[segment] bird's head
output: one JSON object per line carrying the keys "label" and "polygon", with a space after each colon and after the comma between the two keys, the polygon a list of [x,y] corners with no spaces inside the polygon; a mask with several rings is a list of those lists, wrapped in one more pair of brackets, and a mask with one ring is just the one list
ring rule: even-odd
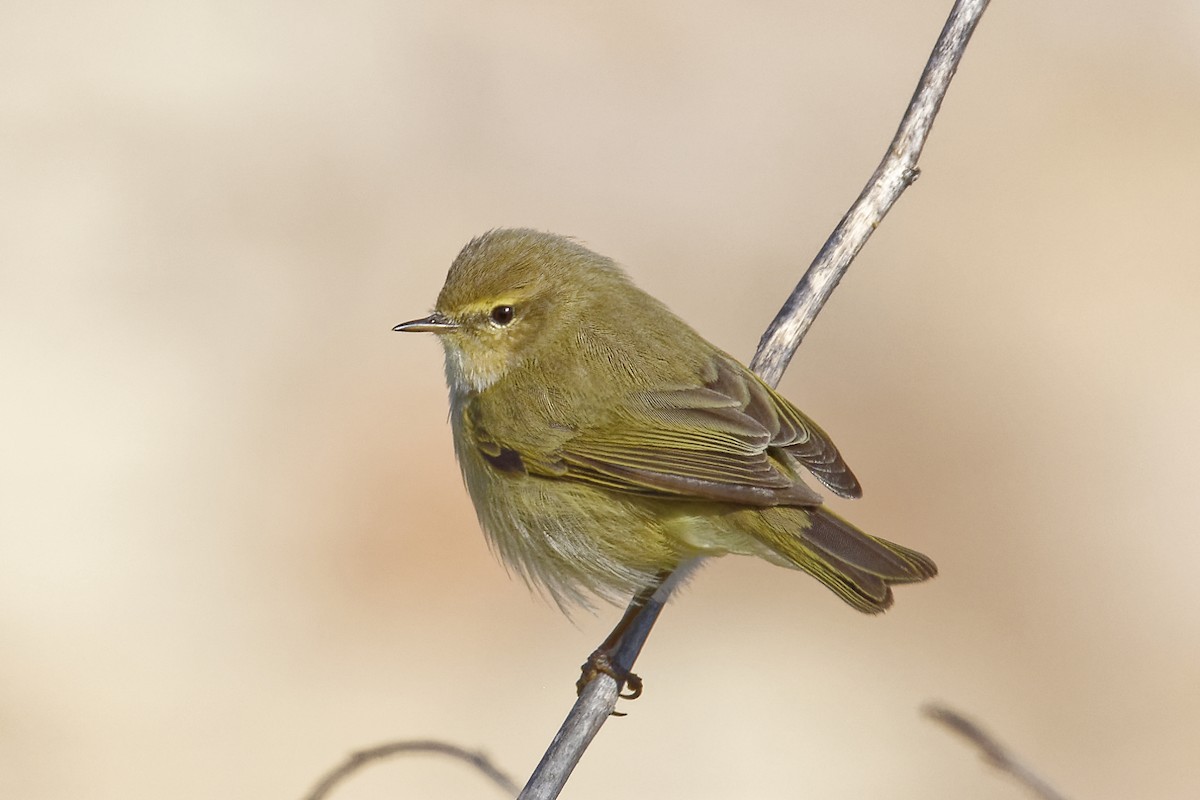
{"label": "bird's head", "polygon": [[453,391],[483,391],[525,360],[538,358],[548,347],[569,346],[572,331],[594,313],[612,313],[608,299],[629,287],[628,279],[612,261],[565,237],[526,229],[498,229],[471,240],[453,262],[432,315],[398,325],[392,330],[408,332],[431,332],[437,334],[445,347],[447,378]]}

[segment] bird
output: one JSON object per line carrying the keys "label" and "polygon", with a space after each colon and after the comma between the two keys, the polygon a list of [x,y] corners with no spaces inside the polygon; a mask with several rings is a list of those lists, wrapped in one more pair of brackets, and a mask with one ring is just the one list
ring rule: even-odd
{"label": "bird", "polygon": [[500,228],[472,239],[454,259],[431,315],[395,326],[394,331],[433,333],[443,344],[454,447],[465,483],[490,546],[510,569],[565,610],[647,594],[679,567],[717,556],[745,555],[809,574],[857,611],[876,614],[893,605],[892,585],[921,582],[938,574],[936,564],[922,553],[863,532],[827,507],[821,495],[805,482],[805,472],[839,498],[859,498],[861,485],[826,432],[737,359],[712,344],[655,298],[635,286],[622,267],[571,238],[527,228]]}

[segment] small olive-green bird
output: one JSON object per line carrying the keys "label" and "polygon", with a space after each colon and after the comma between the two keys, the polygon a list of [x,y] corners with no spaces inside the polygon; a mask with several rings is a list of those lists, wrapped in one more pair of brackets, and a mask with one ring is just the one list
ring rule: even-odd
{"label": "small olive-green bird", "polygon": [[826,433],[742,364],[707,341],[658,301],[636,287],[614,262],[565,237],[524,229],[501,229],[473,239],[454,260],[432,315],[396,326],[395,331],[434,332],[443,344],[456,454],[482,526],[499,556],[531,585],[543,588],[564,608],[597,597],[612,600],[646,591],[679,565],[707,555],[745,554],[809,573],[858,610],[877,614],[892,605],[891,585],[922,581],[936,575],[936,565],[924,554],[864,533],[823,506],[821,497],[802,481],[802,468],[841,497],[860,497],[860,485]]}

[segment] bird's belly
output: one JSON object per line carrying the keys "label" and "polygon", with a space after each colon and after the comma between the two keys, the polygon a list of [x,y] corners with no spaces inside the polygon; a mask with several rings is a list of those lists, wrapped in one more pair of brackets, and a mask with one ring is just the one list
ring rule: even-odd
{"label": "bird's belly", "polygon": [[547,591],[561,605],[587,604],[591,595],[616,602],[652,583],[660,572],[672,570],[693,552],[674,537],[661,515],[641,498],[596,488],[582,483],[498,471],[487,464],[477,452],[470,449],[459,454],[464,477],[480,521],[494,551],[530,585]]}

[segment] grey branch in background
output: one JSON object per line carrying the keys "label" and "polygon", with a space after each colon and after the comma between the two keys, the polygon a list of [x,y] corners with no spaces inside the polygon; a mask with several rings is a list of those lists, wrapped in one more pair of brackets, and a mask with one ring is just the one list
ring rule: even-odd
{"label": "grey branch in background", "polygon": [[984,760],[998,769],[1011,775],[1041,800],[1067,800],[1064,796],[1014,756],[979,726],[948,707],[934,704],[929,704],[923,710],[925,715],[940,723],[976,746]]}
{"label": "grey branch in background", "polygon": [[[958,0],[950,13],[888,151],[857,200],[846,213],[763,336],[750,366],[769,384],[776,385],[810,326],[873,230],[918,174],[917,163],[936,115],[971,36],[987,6],[989,0]],[[608,674],[600,674],[585,687],[520,796],[520,800],[549,800],[556,798],[590,742],[615,708],[622,686]],[[669,593],[661,591],[640,613],[622,639],[621,647],[613,661],[618,670],[630,671]]]}
{"label": "grey branch in background", "polygon": [[472,752],[452,744],[435,740],[415,740],[394,742],[356,752],[324,776],[306,796],[304,800],[324,800],[339,783],[371,762],[402,754],[431,753],[447,755],[475,767],[510,797],[517,793],[517,785],[509,776],[494,765],[488,757],[478,752]]}

